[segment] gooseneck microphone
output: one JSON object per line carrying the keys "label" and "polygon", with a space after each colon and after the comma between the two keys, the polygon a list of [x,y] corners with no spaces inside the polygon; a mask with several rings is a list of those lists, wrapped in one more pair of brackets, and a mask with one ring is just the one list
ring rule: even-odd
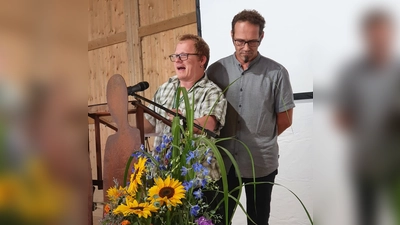
{"label": "gooseneck microphone", "polygon": [[142,81],[144,82],[140,82],[137,84],[136,85],[127,87],[128,95],[132,95],[136,92],[142,91],[146,90],[149,86],[149,83],[146,81]]}

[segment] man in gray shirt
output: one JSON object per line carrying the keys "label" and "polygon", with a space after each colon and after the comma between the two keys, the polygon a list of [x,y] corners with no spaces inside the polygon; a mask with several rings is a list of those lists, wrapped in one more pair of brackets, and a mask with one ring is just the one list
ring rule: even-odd
{"label": "man in gray shirt", "polygon": [[[254,163],[256,182],[274,182],[278,166],[278,149],[277,136],[292,125],[292,116],[294,105],[292,90],[287,70],[277,62],[263,56],[258,52],[258,48],[263,38],[265,21],[263,17],[255,10],[244,10],[233,17],[231,35],[235,49],[235,53],[214,63],[207,71],[207,76],[223,90],[233,83],[225,93],[228,104],[225,127],[221,131],[221,137],[234,137],[245,143],[251,152]],[[256,202],[254,196],[254,186],[250,185],[245,186],[247,203],[246,210],[253,221],[260,225],[268,225],[272,188],[271,184],[257,184],[256,189]],[[220,142],[220,145],[230,151],[239,165],[240,174],[244,183],[253,182],[253,177],[250,157],[243,145],[234,140]],[[229,190],[240,185],[231,162],[226,156],[225,166],[228,171]],[[229,219],[233,216],[234,201],[229,201]],[[247,224],[253,224],[249,219]],[[238,192],[232,194],[238,196]],[[221,209],[220,213],[225,212]]]}

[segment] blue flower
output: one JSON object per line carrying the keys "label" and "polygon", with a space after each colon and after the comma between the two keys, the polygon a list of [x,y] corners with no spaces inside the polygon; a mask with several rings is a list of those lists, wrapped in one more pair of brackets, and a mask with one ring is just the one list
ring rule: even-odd
{"label": "blue flower", "polygon": [[168,150],[165,156],[165,159],[169,160],[170,159],[172,155],[172,151],[170,150]]}
{"label": "blue flower", "polygon": [[207,184],[207,180],[206,179],[202,179],[201,181],[201,185],[204,189],[205,188]]}
{"label": "blue flower", "polygon": [[202,172],[204,176],[207,176],[209,174],[209,170],[207,168],[203,168],[203,172]]}
{"label": "blue flower", "polygon": [[203,168],[203,166],[199,163],[197,162],[192,165],[194,166],[192,166],[195,172],[201,172]]}
{"label": "blue flower", "polygon": [[183,185],[186,191],[190,190],[193,186],[193,181],[189,181],[188,183],[188,181],[184,181],[182,185]]}
{"label": "blue flower", "polygon": [[156,153],[160,153],[161,151],[161,147],[160,146],[156,146],[155,151]]}
{"label": "blue flower", "polygon": [[203,193],[202,193],[201,189],[199,189],[195,191],[194,190],[193,195],[194,195],[196,199],[201,199],[203,197]]}
{"label": "blue flower", "polygon": [[207,148],[206,152],[203,154],[207,155],[211,150],[211,148]]}
{"label": "blue flower", "polygon": [[187,172],[188,172],[188,168],[187,168],[183,166],[182,165],[181,171],[182,173],[181,174],[182,176],[186,176]]}
{"label": "blue flower", "polygon": [[191,159],[194,159],[195,157],[195,155],[193,151],[190,151],[187,156],[186,161],[187,164],[189,164]]}
{"label": "blue flower", "polygon": [[144,157],[145,156],[143,152],[141,151],[135,151],[131,156],[135,158]]}
{"label": "blue flower", "polygon": [[145,150],[145,146],[142,144],[141,144],[140,148],[143,152]]}
{"label": "blue flower", "polygon": [[208,164],[211,164],[212,157],[210,156],[208,156],[206,160]]}
{"label": "blue flower", "polygon": [[195,141],[193,139],[191,143],[192,147],[196,146],[195,145]]}
{"label": "blue flower", "polygon": [[162,170],[166,170],[167,168],[163,165],[159,165],[159,169]]}
{"label": "blue flower", "polygon": [[192,216],[197,216],[200,210],[200,206],[196,205],[195,205],[191,207],[190,212]]}
{"label": "blue flower", "polygon": [[163,141],[161,144],[161,149],[165,149],[166,147],[166,145]]}

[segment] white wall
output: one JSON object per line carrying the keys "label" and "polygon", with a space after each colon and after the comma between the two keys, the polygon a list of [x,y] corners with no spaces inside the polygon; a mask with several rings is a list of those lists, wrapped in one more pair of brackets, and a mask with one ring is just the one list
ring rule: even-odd
{"label": "white wall", "polygon": [[[294,110],[292,127],[279,136],[280,156],[278,174],[276,178],[276,182],[289,188],[299,196],[308,209],[311,215],[313,215],[313,193],[312,189],[313,179],[313,167],[314,161],[312,149],[313,123],[313,100],[300,100],[295,102],[296,106]],[[302,225],[310,224],[308,219],[301,205],[291,193],[282,187],[274,186],[271,207],[270,224],[277,225]],[[234,217],[233,224],[238,225],[246,224],[246,217],[242,211],[238,209]],[[245,195],[242,191],[241,202],[245,206]]]}

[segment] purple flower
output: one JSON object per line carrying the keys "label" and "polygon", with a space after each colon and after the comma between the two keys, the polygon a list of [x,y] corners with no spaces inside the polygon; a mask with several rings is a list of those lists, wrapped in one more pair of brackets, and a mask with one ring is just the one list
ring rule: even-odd
{"label": "purple flower", "polygon": [[211,220],[206,218],[203,216],[201,216],[201,217],[195,220],[195,222],[199,225],[214,225]]}
{"label": "purple flower", "polygon": [[192,216],[197,216],[200,210],[200,206],[196,205],[195,205],[191,207],[190,212]]}
{"label": "purple flower", "polygon": [[145,146],[142,144],[141,144],[140,148],[143,152],[145,150]]}
{"label": "purple flower", "polygon": [[194,190],[193,195],[194,195],[196,199],[201,199],[203,195],[202,191],[200,190],[202,189],[199,189],[195,191]]}
{"label": "purple flower", "polygon": [[156,146],[155,151],[156,153],[160,153],[161,151],[161,147],[160,146]]}

